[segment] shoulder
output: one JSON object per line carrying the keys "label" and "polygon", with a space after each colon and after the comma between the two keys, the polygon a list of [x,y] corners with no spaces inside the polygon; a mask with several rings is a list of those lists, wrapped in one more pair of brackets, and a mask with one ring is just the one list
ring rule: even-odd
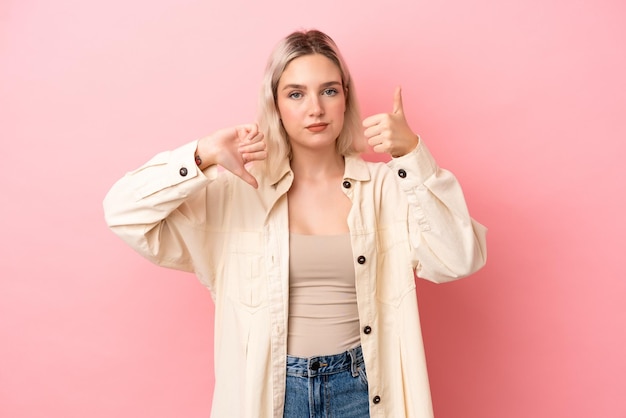
{"label": "shoulder", "polygon": [[383,179],[391,175],[392,173],[388,160],[382,160],[376,155],[364,154],[366,155],[351,155],[345,157],[346,164],[345,177],[356,180],[365,181]]}

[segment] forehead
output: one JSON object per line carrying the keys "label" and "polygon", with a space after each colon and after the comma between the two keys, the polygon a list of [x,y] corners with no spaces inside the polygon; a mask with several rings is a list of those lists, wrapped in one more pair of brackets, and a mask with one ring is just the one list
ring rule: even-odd
{"label": "forehead", "polygon": [[280,85],[293,84],[305,85],[312,84],[312,85],[325,83],[333,81],[341,82],[341,73],[339,68],[332,60],[321,54],[309,54],[293,59],[286,67],[282,74],[278,84]]}

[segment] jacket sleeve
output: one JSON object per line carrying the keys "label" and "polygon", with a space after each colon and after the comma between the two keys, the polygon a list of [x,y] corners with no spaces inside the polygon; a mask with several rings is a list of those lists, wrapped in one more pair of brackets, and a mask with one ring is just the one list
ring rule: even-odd
{"label": "jacket sleeve", "polygon": [[106,223],[112,231],[139,253],[156,264],[185,271],[194,271],[192,257],[189,251],[189,241],[200,239],[193,234],[201,235],[200,231],[194,227],[206,214],[206,186],[217,177],[217,166],[211,166],[203,172],[197,168],[194,159],[197,140],[174,150],[160,153],[138,169],[128,173],[114,184],[105,197],[103,204]]}
{"label": "jacket sleeve", "polygon": [[467,276],[477,271],[485,265],[487,256],[486,241],[486,228],[471,218],[459,183],[452,173],[439,167],[421,139],[418,145],[410,154],[392,159],[388,164],[408,199],[409,233],[414,265],[417,276],[438,283],[446,282]]}

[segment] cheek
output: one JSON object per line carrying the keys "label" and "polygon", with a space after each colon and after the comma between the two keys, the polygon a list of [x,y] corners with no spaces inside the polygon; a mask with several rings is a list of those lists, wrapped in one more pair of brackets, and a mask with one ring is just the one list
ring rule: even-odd
{"label": "cheek", "polygon": [[294,122],[297,118],[297,111],[293,107],[287,106],[281,106],[279,102],[278,109],[279,115],[284,125],[289,125]]}
{"label": "cheek", "polygon": [[344,114],[346,110],[346,100],[345,96],[340,99],[333,102],[332,108],[334,113],[339,114],[339,113]]}
{"label": "cheek", "polygon": [[345,116],[346,108],[345,104],[346,103],[342,102],[338,104],[337,105],[334,109],[334,115],[335,113],[337,119],[343,120]]}

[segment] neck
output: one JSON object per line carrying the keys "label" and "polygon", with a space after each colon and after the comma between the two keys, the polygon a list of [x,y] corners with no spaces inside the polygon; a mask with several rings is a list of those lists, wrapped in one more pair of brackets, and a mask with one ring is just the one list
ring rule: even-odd
{"label": "neck", "polygon": [[339,176],[343,176],[345,166],[343,156],[337,153],[334,146],[324,150],[304,150],[300,149],[292,151],[291,168],[293,170],[295,178],[306,179],[321,179]]}

